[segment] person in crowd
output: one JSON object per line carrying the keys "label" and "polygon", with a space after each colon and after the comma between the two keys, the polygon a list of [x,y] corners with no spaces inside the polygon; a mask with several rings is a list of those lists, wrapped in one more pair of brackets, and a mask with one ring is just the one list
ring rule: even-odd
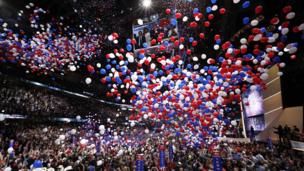
{"label": "person in crowd", "polygon": [[150,32],[148,28],[144,28],[143,32],[144,31],[145,42],[147,43],[147,47],[150,47],[151,45],[151,37]]}
{"label": "person in crowd", "polygon": [[280,125],[276,128],[274,127],[277,131],[275,131],[276,135],[277,133],[279,137],[279,142],[282,143],[283,143],[284,130],[283,129],[282,125]]}
{"label": "person in crowd", "polygon": [[144,35],[143,36],[143,31],[139,31],[137,36],[135,38],[137,43],[136,44],[136,49],[138,49],[143,48],[143,44],[146,43],[146,39]]}

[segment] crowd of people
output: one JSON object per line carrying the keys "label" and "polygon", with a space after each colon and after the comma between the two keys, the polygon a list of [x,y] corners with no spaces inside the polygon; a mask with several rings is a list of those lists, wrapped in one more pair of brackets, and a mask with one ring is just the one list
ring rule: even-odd
{"label": "crowd of people", "polygon": [[110,115],[114,115],[117,111],[115,107],[108,106],[94,100],[79,98],[71,96],[63,95],[59,92],[54,91],[44,88],[39,87],[22,82],[18,79],[13,79],[2,74],[0,77],[1,86],[0,91],[0,107],[1,113],[12,114],[28,115],[33,116],[70,116],[85,115],[93,112],[96,113],[102,113],[106,116]]}
{"label": "crowd of people", "polygon": [[[0,138],[0,168],[6,171],[13,170],[45,169],[46,170],[79,170],[83,171],[88,170],[92,171],[107,170],[123,171],[134,170],[136,167],[136,161],[139,154],[144,154],[144,170],[156,171],[161,170],[159,151],[165,146],[165,170],[212,170],[214,166],[212,162],[214,153],[218,152],[222,161],[223,170],[300,170],[304,167],[303,153],[299,153],[281,145],[271,145],[262,142],[246,143],[236,142],[214,141],[211,143],[196,145],[185,143],[181,137],[166,137],[152,131],[149,133],[140,127],[136,127],[131,128],[122,126],[109,129],[111,125],[106,125],[106,131],[102,134],[97,120],[92,119],[88,123],[83,125],[75,124],[64,125],[60,124],[37,125],[33,123],[9,123],[6,125],[1,125]],[[170,155],[170,145],[173,149]]]}
{"label": "crowd of people", "polygon": [[304,141],[304,133],[301,133],[300,129],[296,126],[293,126],[293,128],[290,128],[287,124],[283,127],[282,125],[278,125],[278,127],[274,127],[275,131],[274,133],[276,133],[278,135],[279,139],[279,143],[285,144],[289,144],[290,140],[300,141]]}

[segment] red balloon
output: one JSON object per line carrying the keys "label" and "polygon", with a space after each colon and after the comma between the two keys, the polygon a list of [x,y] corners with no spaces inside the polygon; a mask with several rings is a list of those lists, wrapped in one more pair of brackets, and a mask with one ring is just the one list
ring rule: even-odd
{"label": "red balloon", "polygon": [[222,13],[222,15],[226,13],[226,9],[225,8],[221,8],[219,11],[221,15]]}
{"label": "red balloon", "polygon": [[131,41],[131,42],[134,46],[137,42],[136,39],[133,38]]}
{"label": "red balloon", "polygon": [[178,12],[178,13],[175,14],[175,16],[178,20],[179,19],[182,17],[182,14]]}
{"label": "red balloon", "polygon": [[214,19],[214,15],[213,14],[209,14],[208,16],[208,20],[213,20]]}
{"label": "red balloon", "polygon": [[92,73],[96,71],[95,70],[93,66],[91,65],[87,65],[87,68],[88,72]]}
{"label": "red balloon", "polygon": [[256,14],[260,14],[263,10],[263,6],[260,5],[255,8],[255,12]]}
{"label": "red balloon", "polygon": [[151,45],[155,45],[157,41],[155,40],[157,39],[152,39],[151,41]]}
{"label": "red balloon", "polygon": [[165,14],[170,14],[171,13],[171,9],[167,8],[165,12],[167,13]]}
{"label": "red balloon", "polygon": [[285,12],[285,14],[290,12],[292,10],[292,6],[288,5],[289,6],[285,6],[282,10],[284,14]]}
{"label": "red balloon", "polygon": [[199,36],[202,40],[203,39],[205,38],[205,34],[204,33],[200,33]]}
{"label": "red balloon", "polygon": [[197,46],[198,42],[197,41],[193,41],[192,43],[192,47],[193,45],[194,47]]}
{"label": "red balloon", "polygon": [[204,24],[205,27],[209,27],[210,26],[210,22],[209,21],[205,21]]}
{"label": "red balloon", "polygon": [[193,22],[190,23],[190,27],[193,28],[197,27],[198,24],[197,23],[193,21]]}

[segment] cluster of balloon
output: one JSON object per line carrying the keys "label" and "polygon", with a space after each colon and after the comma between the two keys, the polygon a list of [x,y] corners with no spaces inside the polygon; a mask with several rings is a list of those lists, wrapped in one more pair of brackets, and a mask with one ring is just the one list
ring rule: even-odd
{"label": "cluster of balloon", "polygon": [[[294,60],[299,46],[298,42],[289,42],[288,35],[293,34],[298,34],[304,31],[304,24],[296,25],[290,21],[296,17],[292,5],[286,5],[279,16],[275,16],[268,22],[260,22],[264,10],[262,5],[253,6],[250,1],[232,0],[235,5],[248,10],[253,10],[254,14],[251,18],[246,16],[241,20],[246,27],[244,37],[240,32],[234,41],[225,41],[219,33],[210,32],[210,29],[200,30],[199,26],[212,27],[217,16],[226,14],[227,10],[215,0],[211,0],[211,5],[206,7],[204,16],[199,9],[194,7],[191,15],[183,14],[178,10],[166,9],[165,14],[176,17],[170,22],[174,26],[179,19],[191,31],[197,34],[190,37],[185,34],[178,38],[174,37],[164,40],[165,33],[161,32],[149,43],[152,45],[159,44],[158,53],[147,54],[145,49],[140,49],[137,56],[131,52],[136,43],[136,39],[126,39],[126,48],[115,49],[105,56],[107,63],[102,67],[100,63],[96,69],[93,65],[86,65],[89,74],[98,73],[101,77],[100,82],[107,85],[110,90],[106,95],[120,101],[122,94],[133,94],[130,102],[133,106],[134,114],[129,117],[130,126],[134,127],[136,123],[143,121],[152,121],[160,132],[170,131],[178,135],[185,134],[186,141],[192,141],[192,137],[197,140],[203,137],[211,137],[224,136],[228,127],[235,127],[238,123],[229,117],[232,110],[229,105],[237,105],[240,101],[242,93],[247,91],[253,85],[261,89],[265,88],[264,81],[268,79],[268,68],[276,64],[281,68],[285,67],[285,63],[281,61],[281,56],[289,56]],[[2,23],[6,33],[1,34],[0,45],[8,47],[7,54],[2,55],[1,61],[17,62],[30,68],[32,72],[62,70],[66,64],[71,72],[77,70],[79,63],[91,59],[96,53],[97,46],[100,42],[99,35],[88,33],[81,37],[70,31],[71,36],[67,37],[60,34],[54,38],[50,22],[46,26],[38,24],[37,17],[31,17],[31,22],[34,28],[40,29],[33,37],[27,38],[24,34],[22,40],[18,39],[19,35],[6,28],[8,24]],[[213,51],[222,51],[221,55],[212,57],[206,53],[200,54],[194,54],[195,50],[201,48],[206,37],[213,37]],[[187,64],[180,55],[167,56],[163,53],[168,49],[169,45],[179,49],[192,61]],[[113,33],[108,36],[108,41],[118,44],[119,33]],[[40,8],[34,11],[34,16],[46,12]],[[93,75],[84,79],[86,84],[91,84]],[[105,133],[106,129],[102,125],[99,129],[101,134]],[[200,66],[200,60],[205,60],[208,65]],[[139,24],[144,23],[140,19]]]}
{"label": "cluster of balloon", "polygon": [[[57,22],[55,19],[50,22],[43,23],[39,20],[41,16],[48,12],[36,6],[32,3],[27,4],[25,7],[26,11],[20,10],[18,14],[18,21],[20,17],[27,18],[34,33],[31,37],[27,36],[26,32],[20,28],[18,23],[15,24],[13,29],[9,28],[9,25],[0,18],[0,26],[3,31],[0,35],[0,49],[6,49],[5,51],[1,51],[0,62],[7,62],[16,63],[26,67],[27,73],[50,74],[48,73],[59,72],[64,74],[67,65],[69,70],[73,72],[77,70],[82,63],[87,61],[96,55],[96,46],[102,44],[102,35],[93,34],[91,31],[87,31],[80,34],[71,30],[76,30],[69,26],[62,27],[64,18],[61,17]],[[19,30],[18,32],[14,32],[14,30]],[[29,16],[25,14],[29,12]]]}

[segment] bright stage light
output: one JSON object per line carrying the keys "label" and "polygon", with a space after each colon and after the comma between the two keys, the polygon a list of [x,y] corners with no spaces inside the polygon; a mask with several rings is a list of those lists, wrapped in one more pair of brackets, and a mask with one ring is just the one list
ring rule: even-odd
{"label": "bright stage light", "polygon": [[142,5],[146,8],[150,7],[152,5],[152,1],[150,0],[143,0],[142,3]]}

